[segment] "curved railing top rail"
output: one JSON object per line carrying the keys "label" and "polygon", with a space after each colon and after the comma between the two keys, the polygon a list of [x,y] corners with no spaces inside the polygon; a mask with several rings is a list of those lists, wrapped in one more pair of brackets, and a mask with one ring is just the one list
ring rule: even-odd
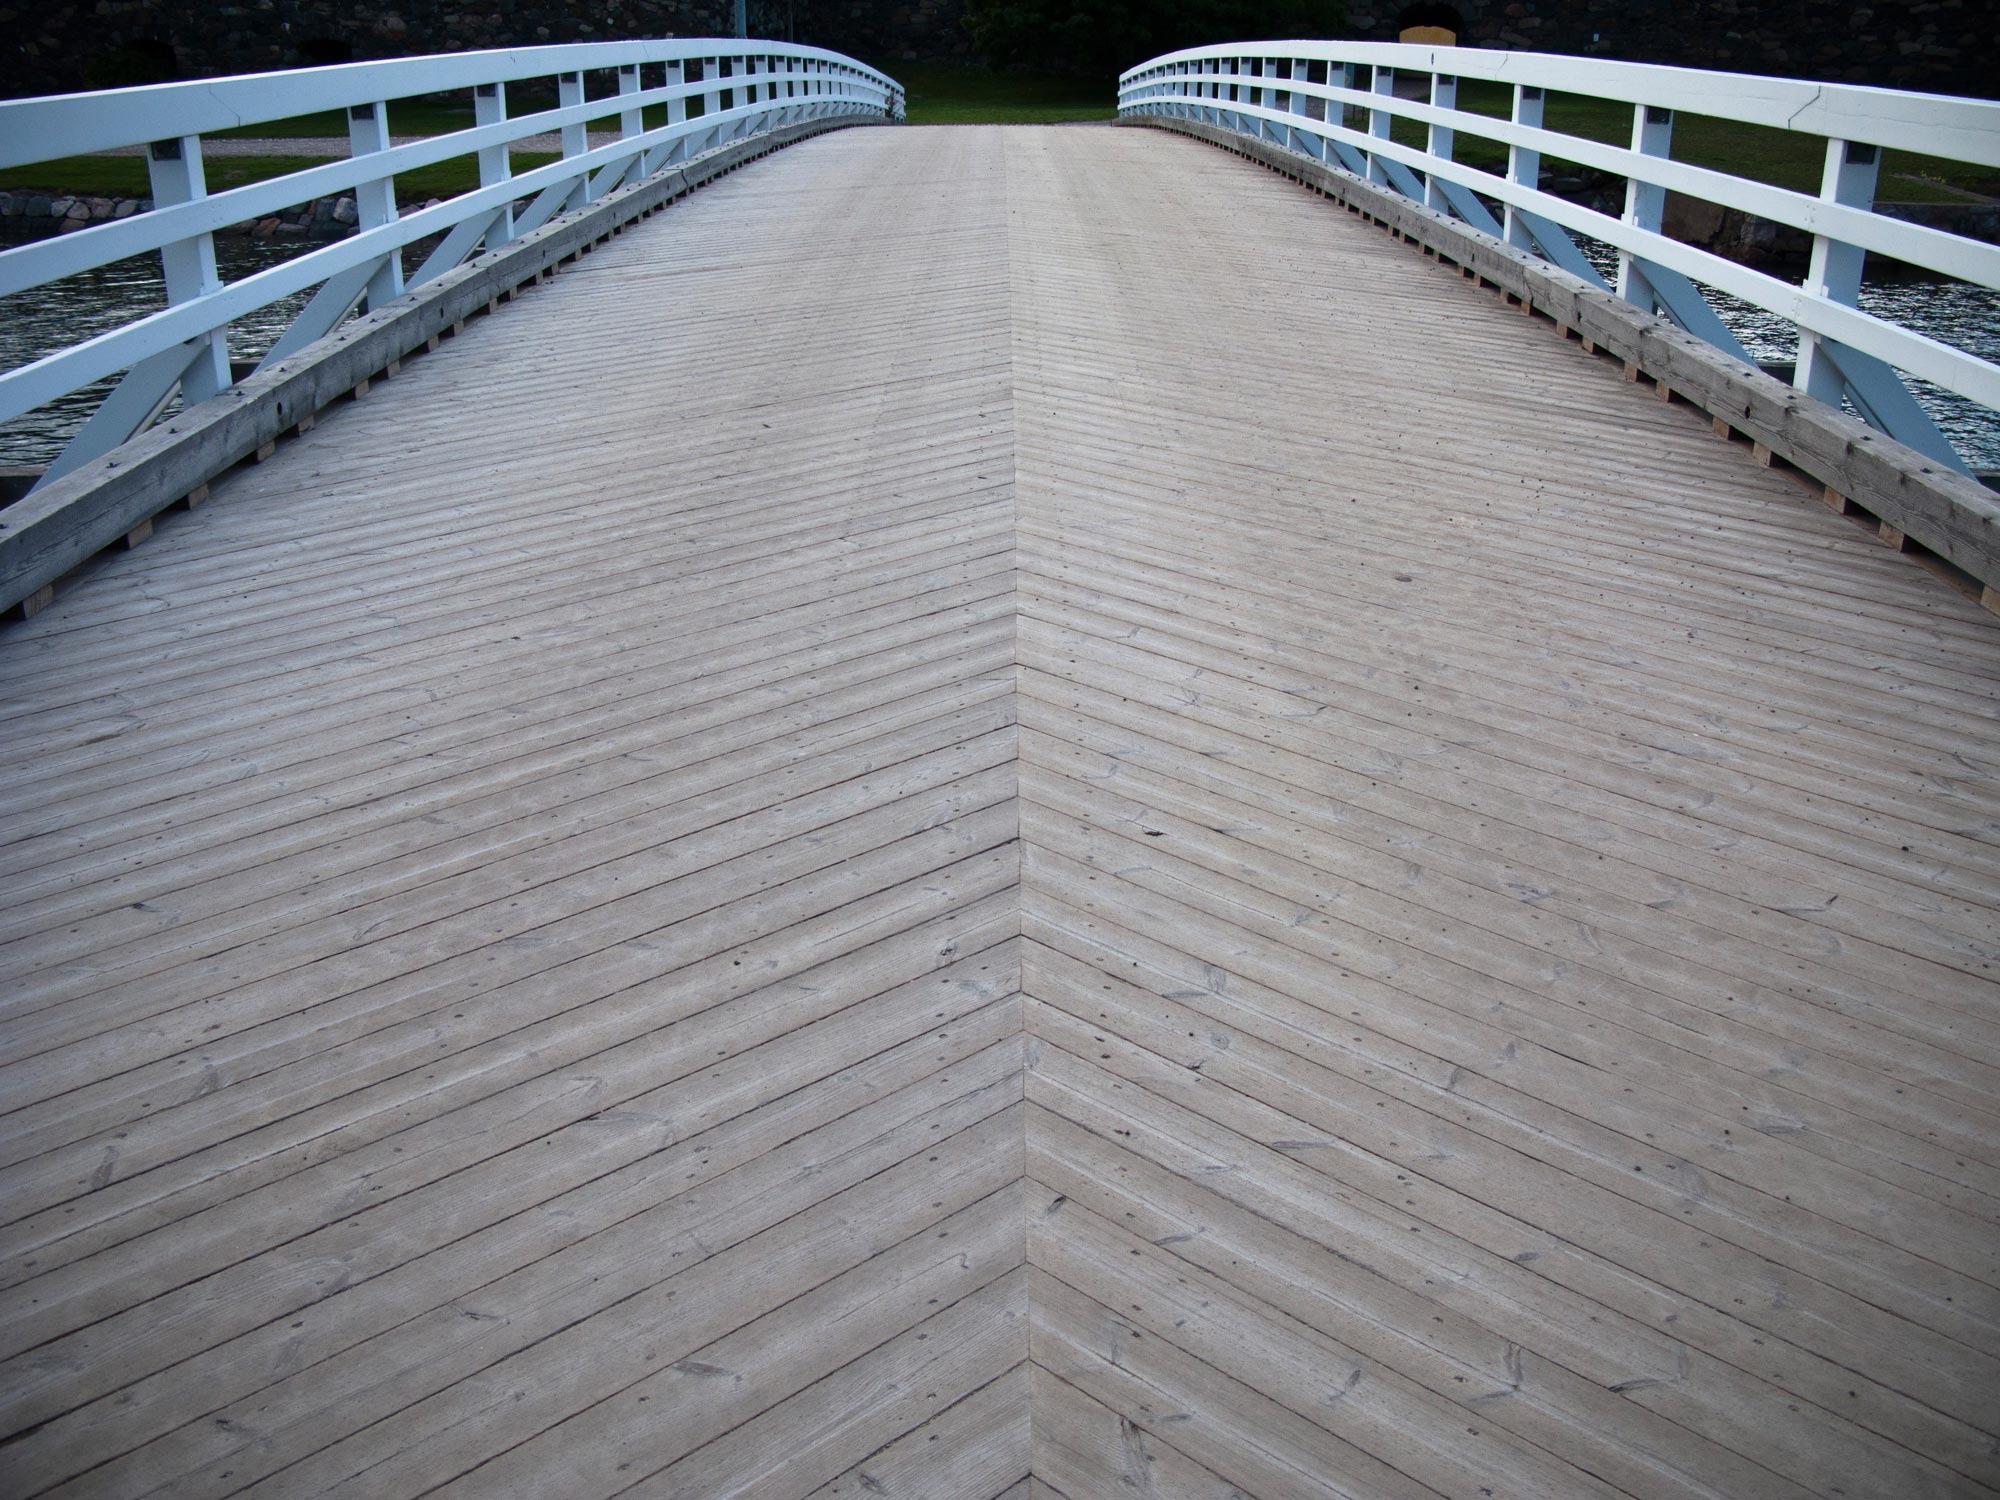
{"label": "curved railing top rail", "polygon": [[[1702,283],[1784,318],[1799,331],[1794,383],[1835,406],[1848,401],[1865,419],[1938,461],[1964,471],[1968,466],[1897,373],[1908,372],[1989,409],[2000,409],[2000,364],[1859,309],[1864,257],[1872,252],[1985,288],[2000,288],[2000,246],[1873,211],[1882,148],[1985,166],[2000,165],[2000,102],[1549,55],[1414,45],[1278,40],[1189,49],[1152,59],[1120,77],[1120,113],[1181,115],[1282,145],[1471,223],[1610,291],[1608,282],[1568,236],[1583,234],[1616,248],[1616,292],[1749,362],[1750,357],[1695,284]],[[1682,112],[1810,135],[1826,141],[1821,190],[1816,196],[1672,158],[1673,117]],[[1794,283],[1668,236],[1661,227],[1668,190],[1800,229],[1813,238],[1804,282]],[[1588,96],[1632,107],[1630,146],[1542,128],[1548,93]],[[1626,179],[1625,212],[1616,217],[1540,189],[1545,154]],[[1506,118],[1457,106],[1463,78],[1508,85],[1513,106]],[[1504,172],[1455,159],[1460,134],[1497,142],[1508,151]],[[1399,97],[1395,78],[1411,73],[1430,78],[1426,98]],[[1425,129],[1421,145],[1392,138],[1398,119]]]}
{"label": "curved railing top rail", "polygon": [[810,59],[874,84],[900,102],[902,89],[892,77],[842,54],[808,46],[733,38],[669,38],[487,50],[318,67],[78,94],[0,101],[0,169],[46,160],[53,144],[65,155],[94,154],[175,136],[202,135],[384,100],[471,89],[486,85],[663,63],[752,56]]}
{"label": "curved railing top rail", "polygon": [[1460,47],[1302,39],[1234,43],[1163,54],[1121,74],[1121,87],[1186,61],[1234,56],[1293,58],[1446,75],[1581,94],[1633,105],[1650,105],[1744,123],[1854,141],[1986,165],[2000,165],[2000,104],[1965,97],[1560,55]]}
{"label": "curved railing top rail", "polygon": [[[154,209],[0,252],[0,296],[20,293],[113,262],[156,252],[162,259],[167,308],[0,373],[0,421],[10,420],[123,371],[122,380],[43,474],[44,484],[102,455],[149,424],[177,392],[191,404],[232,383],[226,333],[236,319],[316,287],[317,291],[262,359],[268,366],[336,328],[359,303],[372,308],[623,186],[746,136],[811,121],[902,118],[903,90],[889,75],[825,49],[748,39],[689,38],[538,47],[393,60],[0,103],[0,171],[57,158],[139,147],[146,154]],[[202,138],[217,131],[336,111],[345,116],[349,155],[211,194],[204,179]],[[335,195],[353,197],[357,232],[231,283],[219,278],[213,240],[217,230]],[[400,143],[390,137],[392,102],[456,92],[472,95],[471,126]],[[460,158],[476,160],[478,186],[415,213],[397,209],[396,175]],[[556,106],[510,115],[507,85],[554,79]],[[540,135],[560,141],[560,159],[517,171],[509,151]],[[404,248],[442,234],[416,270],[405,272]],[[612,118],[617,137],[593,144],[587,126]],[[617,92],[590,96],[589,77],[613,75]]]}

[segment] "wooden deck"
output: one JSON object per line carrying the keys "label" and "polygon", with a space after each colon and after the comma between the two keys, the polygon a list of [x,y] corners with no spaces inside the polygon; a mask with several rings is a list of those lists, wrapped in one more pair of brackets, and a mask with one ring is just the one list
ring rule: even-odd
{"label": "wooden deck", "polygon": [[903,1496],[1964,1496],[2000,1487],[2000,731],[2000,622],[1576,345],[1294,185],[1190,140],[1142,130],[850,130],[785,151],[688,199],[421,359],[0,637],[9,774],[0,792],[1,1489],[26,1495]]}

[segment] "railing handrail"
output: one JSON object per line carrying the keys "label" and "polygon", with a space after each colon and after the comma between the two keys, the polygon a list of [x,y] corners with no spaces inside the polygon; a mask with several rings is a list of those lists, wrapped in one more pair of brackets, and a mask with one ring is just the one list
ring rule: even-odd
{"label": "railing handrail", "polygon": [[[1836,405],[1847,398],[1874,423],[1940,461],[1963,470],[1964,463],[1896,376],[1903,371],[2000,410],[2000,365],[1865,312],[1856,306],[1864,254],[1877,253],[1981,287],[2000,288],[2000,246],[1874,212],[1874,182],[1882,146],[1979,164],[2000,164],[2000,102],[1568,57],[1414,45],[1273,40],[1188,49],[1148,61],[1121,76],[1120,114],[1183,114],[1293,149],[1468,221],[1608,287],[1563,232],[1567,229],[1605,241],[1620,253],[1619,291],[1744,359],[1748,358],[1694,285],[1697,280],[1784,318],[1800,331],[1796,383]],[[1674,159],[1668,154],[1674,113],[1681,111],[1805,133],[1828,141],[1822,191],[1816,196]],[[1668,190],[1800,229],[1813,238],[1811,265],[1802,286],[1663,234],[1662,207]],[[1542,98],[1550,91],[1607,99],[1634,108],[1632,145],[1621,146],[1541,128]],[[1541,190],[1536,176],[1544,153],[1627,179],[1626,211],[1618,218]],[[1504,82],[1515,92],[1511,119],[1456,107],[1459,79]],[[1504,174],[1454,160],[1455,138],[1462,133],[1501,143],[1510,155]],[[1393,80],[1400,71],[1430,76],[1429,101],[1397,97]],[[1392,140],[1389,125],[1397,117],[1428,127],[1424,146]],[[1365,130],[1344,123],[1349,108],[1365,111]],[[1369,87],[1354,87],[1356,70],[1370,69]]]}
{"label": "railing handrail", "polygon": [[1187,60],[1232,56],[1297,58],[1447,75],[1587,95],[1633,105],[1653,105],[1743,123],[1853,141],[1983,165],[2000,165],[2000,129],[1995,123],[2000,104],[1968,97],[1552,54],[1467,47],[1304,39],[1246,42],[1187,49],[1150,59],[1120,75],[1120,91],[1143,75]]}
{"label": "railing handrail", "polygon": [[[482,246],[490,250],[658,170],[764,131],[816,120],[898,119],[903,113],[902,89],[890,76],[826,49],[752,39],[690,38],[541,47],[414,58],[0,103],[0,170],[28,162],[135,146],[145,148],[157,200],[151,211],[0,251],[0,296],[14,294],[120,260],[157,251],[167,272],[168,307],[0,374],[0,422],[14,418],[120,371],[125,379],[42,477],[45,484],[142,431],[178,389],[192,402],[231,384],[225,332],[236,319],[310,287],[320,290],[264,359],[267,364],[332,331],[358,302],[374,307],[454,267]],[[203,133],[335,110],[348,117],[350,155],[210,194],[201,163]],[[213,234],[297,203],[349,195],[357,201],[358,232],[226,285],[215,272]],[[473,125],[396,145],[389,136],[388,105],[395,100],[461,90],[475,94]],[[480,186],[405,216],[394,203],[394,176],[456,157],[478,159]],[[558,81],[558,105],[521,116],[508,114],[506,84],[548,78]],[[515,173],[508,148],[527,138],[551,134],[561,140],[561,160]],[[441,232],[444,241],[406,282],[400,255],[407,245]],[[588,98],[586,74],[616,74],[618,93]],[[586,125],[616,116],[618,137],[593,147]],[[664,105],[667,122],[647,129],[644,111]]]}
{"label": "railing handrail", "polygon": [[[39,240],[0,252],[0,297],[58,278],[142,254],[197,233],[224,228],[302,202],[334,196],[365,182],[557,132],[622,111],[692,98],[730,86],[745,87],[748,74],[723,81],[711,78],[642,90],[635,95],[602,97],[576,106],[552,108],[485,125],[409,140],[366,155],[331,158],[314,166],[91,227],[88,233]],[[694,62],[715,56],[711,52],[680,59]],[[5,103],[0,103],[0,130],[6,129]],[[788,74],[770,74],[757,77],[781,82]]]}
{"label": "railing handrail", "polygon": [[738,38],[665,38],[473,51],[373,61],[74,94],[0,101],[0,170],[66,155],[98,154],[169,137],[207,134],[365,104],[578,72],[597,72],[647,64],[741,57],[782,57],[819,60],[900,96],[902,90],[892,77],[843,54],[798,44]]}

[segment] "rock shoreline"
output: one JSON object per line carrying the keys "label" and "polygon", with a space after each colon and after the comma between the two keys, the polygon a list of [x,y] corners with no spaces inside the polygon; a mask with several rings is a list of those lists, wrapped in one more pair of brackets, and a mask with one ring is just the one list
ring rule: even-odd
{"label": "rock shoreline", "polygon": [[[28,190],[0,190],[0,237],[16,241],[44,238],[79,231],[96,224],[123,219],[153,209],[153,199],[53,193]],[[345,195],[312,200],[267,217],[243,221],[216,231],[219,235],[263,240],[284,239],[339,238],[351,232],[359,219],[354,198]]]}

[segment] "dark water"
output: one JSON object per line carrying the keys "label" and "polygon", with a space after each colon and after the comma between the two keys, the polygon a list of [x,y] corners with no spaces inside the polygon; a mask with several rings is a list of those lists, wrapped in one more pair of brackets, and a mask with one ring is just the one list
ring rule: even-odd
{"label": "dark water", "polygon": [[[2000,292],[1967,284],[1903,281],[1863,286],[1859,302],[1863,310],[1995,363],[2000,363]],[[1928,382],[1905,377],[1917,399],[1971,467],[1979,471],[2000,471],[2000,414]],[[1784,320],[1710,289],[1710,299],[1738,339],[1760,361],[1792,361],[1797,339]]]}
{"label": "dark water", "polygon": [[[0,300],[0,368],[11,368],[165,306],[157,257],[148,256],[102,268],[55,285]],[[2000,292],[1958,283],[1901,281],[1867,285],[1860,298],[1863,309],[1995,362],[2000,362]],[[113,384],[108,380],[0,427],[0,465],[38,465],[50,461]],[[2000,470],[2000,414],[1922,382],[1911,382],[1919,400],[1976,470]],[[1784,320],[1719,293],[1710,294],[1725,322],[1759,361],[1791,361],[1797,339]],[[234,360],[256,360],[269,348],[307,299],[303,292],[240,321],[229,333],[230,353]],[[218,242],[218,261],[224,280],[236,280],[300,253],[300,244],[236,239]],[[1615,253],[1607,246],[1585,243],[1586,254],[1615,276]]]}
{"label": "dark water", "polygon": [[[2000,292],[1960,282],[1902,279],[1865,283],[1858,302],[1862,310],[1992,362],[2000,364]],[[1927,382],[1906,377],[1915,397],[1975,471],[2000,471],[2000,414]],[[1702,290],[1730,330],[1758,362],[1790,364],[1796,356],[1797,334],[1786,320],[1705,285]],[[1580,247],[1599,272],[1615,284],[1618,252],[1603,242],[1580,238]]]}
{"label": "dark water", "polygon": [[[164,284],[157,253],[100,268],[0,300],[0,368],[10,369],[166,307]],[[51,461],[117,381],[111,377],[0,426],[0,465],[41,465]],[[253,361],[262,357],[308,300],[310,293],[303,292],[262,309],[231,327],[228,340],[232,361]],[[218,270],[225,281],[235,281],[295,256],[311,244],[231,238],[217,241]]]}

